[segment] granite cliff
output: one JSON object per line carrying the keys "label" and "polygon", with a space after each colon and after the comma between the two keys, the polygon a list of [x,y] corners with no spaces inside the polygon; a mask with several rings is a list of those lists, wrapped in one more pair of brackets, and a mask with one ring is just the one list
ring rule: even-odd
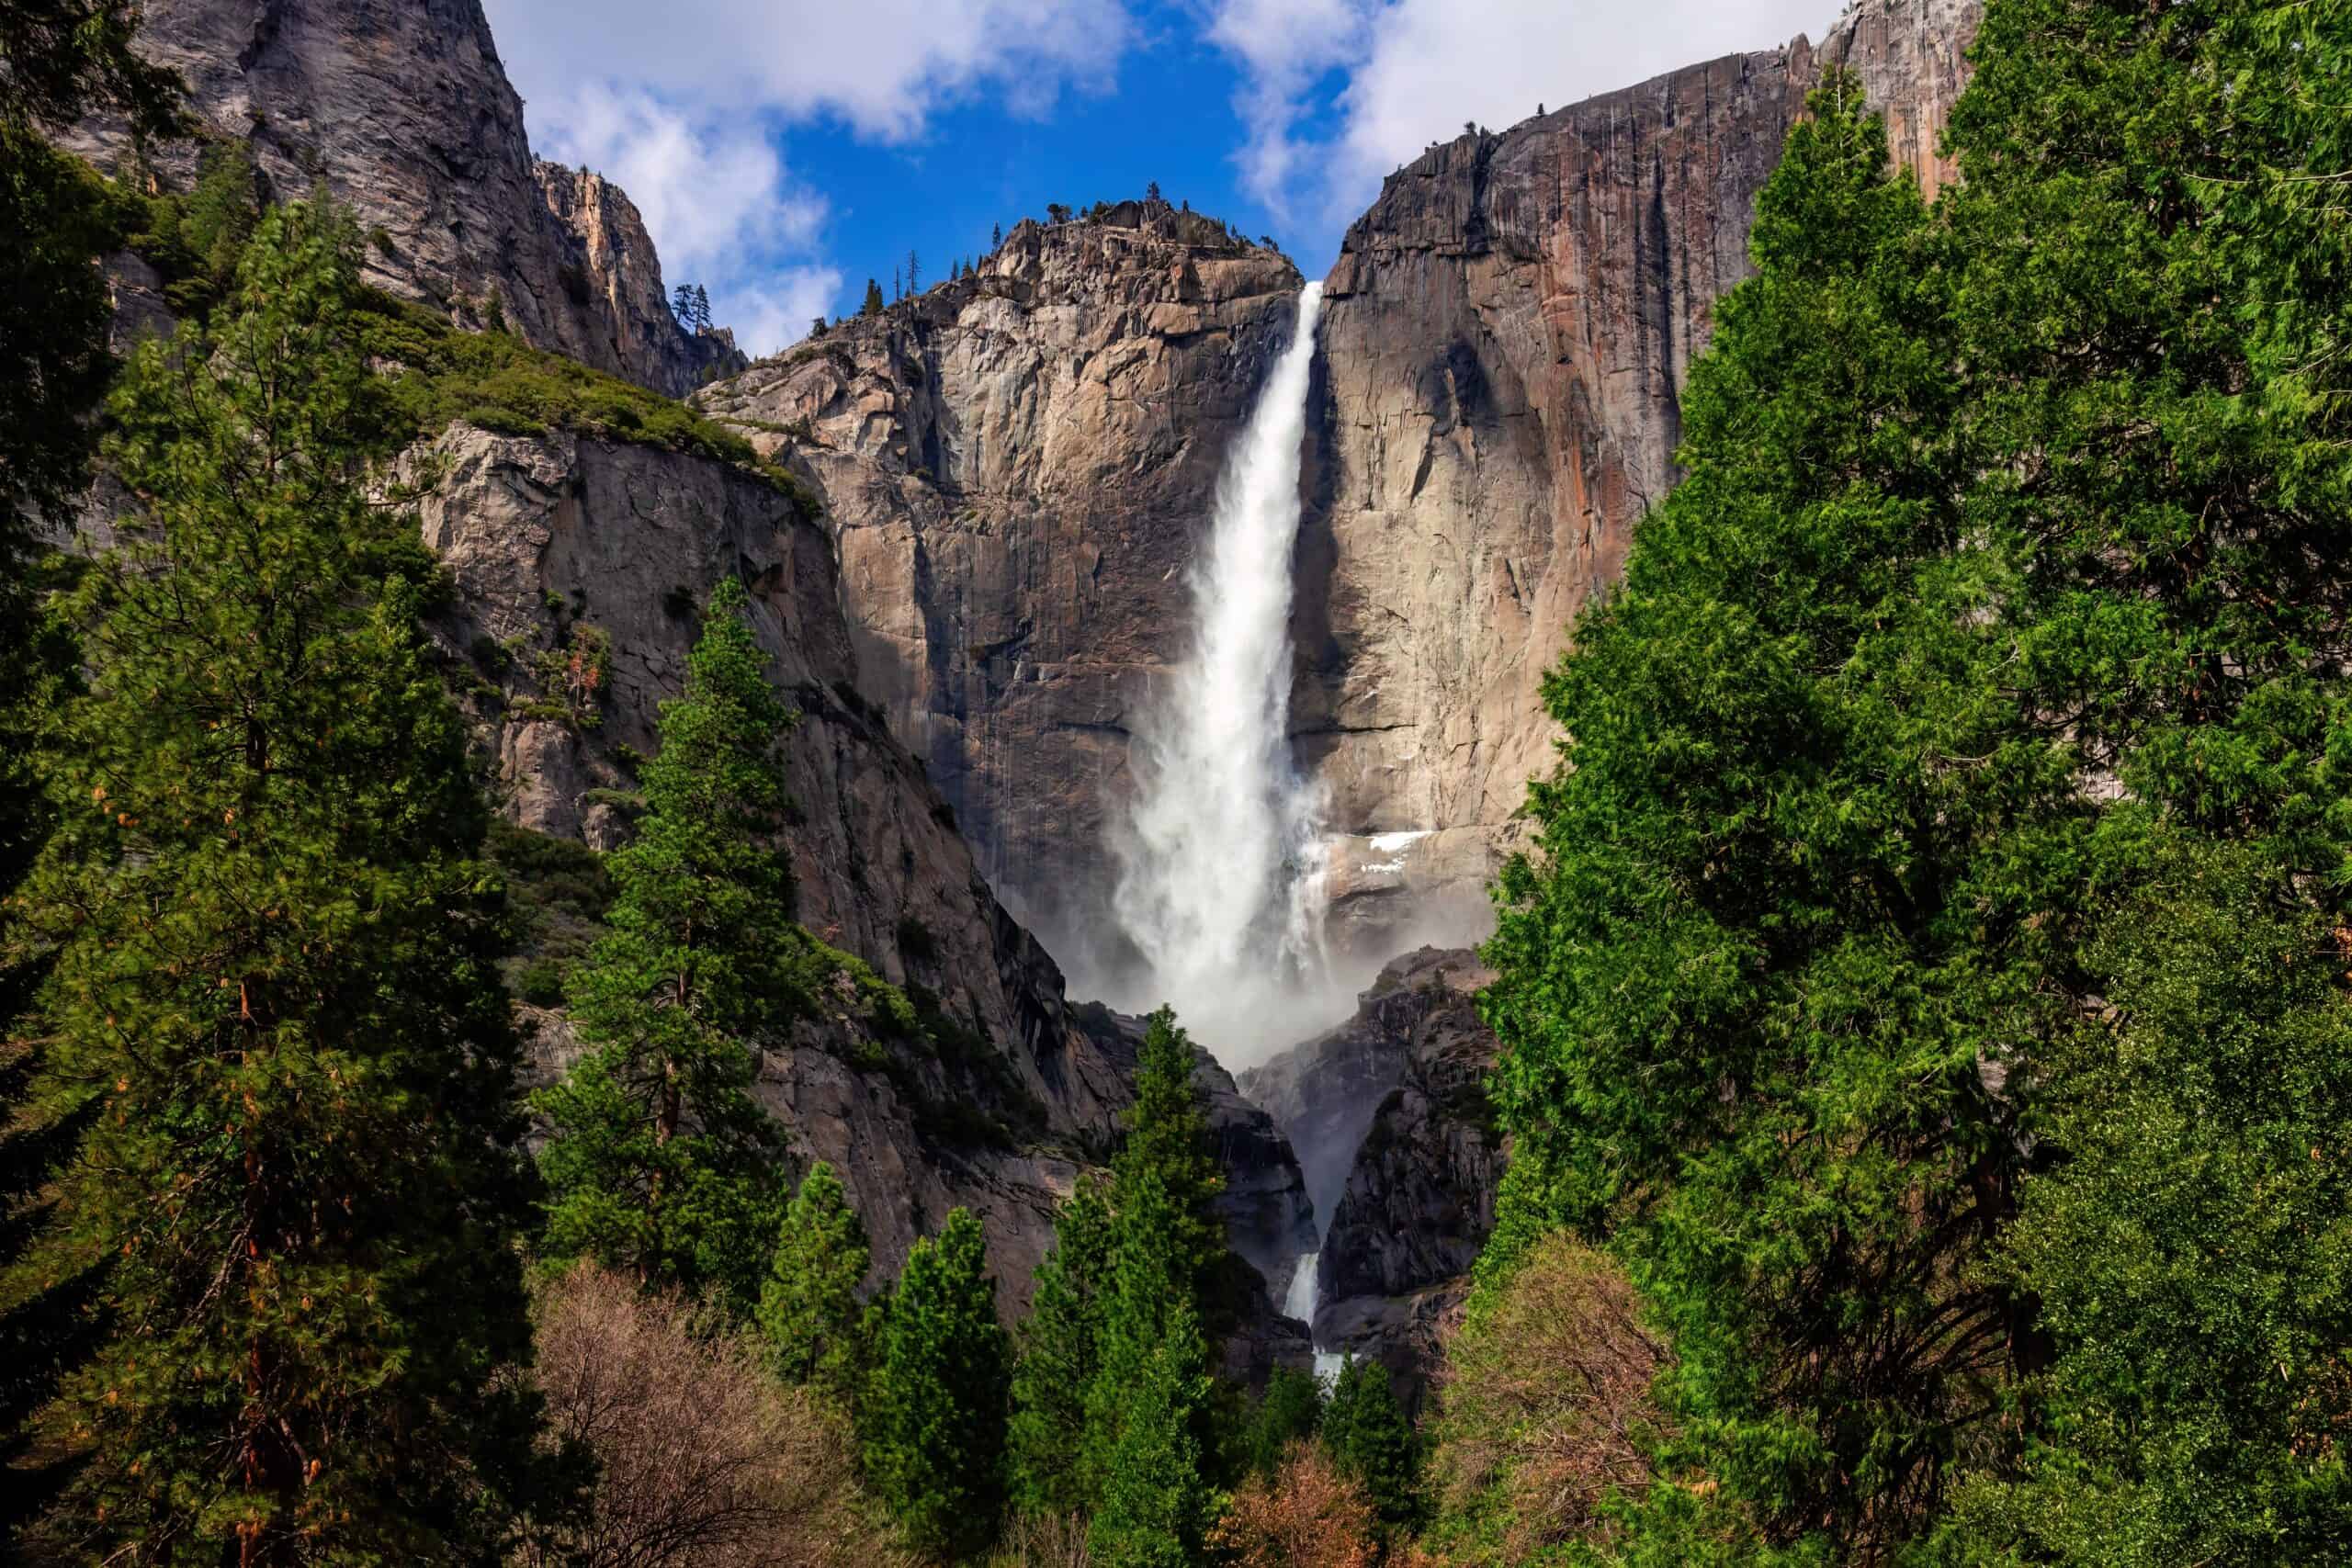
{"label": "granite cliff", "polygon": [[[1961,83],[1980,0],[1859,0],[1826,39],[1702,64],[1521,124],[1438,146],[1391,177],[1331,270],[1312,405],[1297,580],[1293,734],[1302,758],[1330,787],[1337,928],[1360,956],[1385,958],[1437,907],[1468,927],[1527,784],[1554,756],[1536,688],[1583,601],[1619,571],[1633,524],[1673,482],[1680,388],[1717,298],[1746,276],[1754,201],[1825,65],[1852,66],[1887,116],[1894,154],[1930,186],[1950,176],[1934,148]],[[1069,962],[1100,973],[1105,818],[1125,789],[1128,724],[1154,673],[1185,649],[1182,576],[1210,518],[1219,466],[1284,330],[1301,281],[1288,262],[1193,214],[1129,202],[1050,227],[1023,223],[976,272],[754,367],[696,400],[811,479],[838,530],[863,681],[955,807],[992,883]]]}
{"label": "granite cliff", "polygon": [[[687,334],[670,313],[656,250],[633,204],[600,176],[535,160],[526,139],[522,101],[507,80],[478,0],[146,0],[136,41],[143,53],[180,73],[205,135],[247,141],[262,182],[274,199],[297,199],[322,183],[369,237],[363,258],[370,282],[475,326],[499,316],[527,341],[676,397],[741,361],[727,333]],[[129,172],[135,155],[120,125],[98,118],[77,128],[65,143],[109,172]],[[194,174],[195,144],[155,149],[150,173],[184,186]]]}
{"label": "granite cliff", "polygon": [[1129,724],[1153,674],[1182,647],[1189,620],[1182,576],[1227,448],[1292,321],[1302,277],[1283,255],[1232,238],[1216,220],[1160,204],[1128,203],[1057,226],[1023,222],[973,272],[875,316],[857,318],[698,396],[697,403],[806,475],[820,492],[839,542],[862,683],[951,801],[992,883],[1069,962],[1091,960],[1103,885],[1105,807],[1124,795]]}
{"label": "granite cliff", "polygon": [[[701,602],[726,575],[743,579],[775,682],[800,714],[781,751],[797,809],[787,829],[802,924],[843,956],[821,1013],[765,1053],[756,1094],[786,1124],[798,1155],[834,1163],[870,1231],[876,1280],[892,1278],[910,1247],[960,1203],[981,1216],[1008,1314],[1023,1309],[1033,1269],[1050,1242],[1053,1210],[1084,1168],[1106,1158],[1130,1090],[1139,1024],[1066,1002],[1060,970],[989,892],[945,802],[854,683],[856,663],[831,537],[793,495],[763,476],[708,458],[568,434],[503,435],[460,424],[405,457],[397,478],[416,490],[422,536],[449,570],[457,592],[433,627],[513,822],[532,833],[605,848],[626,839],[635,759],[655,750],[658,704],[679,689]],[[1261,1268],[1312,1222],[1299,1169],[1273,1124],[1204,1054],[1199,1067],[1227,1179],[1226,1213],[1238,1250]],[[559,1069],[575,1050],[560,1013],[535,1010],[545,1068]]]}

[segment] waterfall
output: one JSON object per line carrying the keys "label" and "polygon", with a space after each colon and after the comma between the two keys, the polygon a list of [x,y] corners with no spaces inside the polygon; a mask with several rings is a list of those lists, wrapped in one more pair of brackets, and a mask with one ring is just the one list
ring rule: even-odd
{"label": "waterfall", "polygon": [[[1283,1310],[1285,1315],[1306,1323],[1312,1335],[1315,1312],[1318,1303],[1319,1285],[1317,1271],[1319,1254],[1309,1252],[1299,1258],[1287,1291]],[[1335,1382],[1346,1360],[1343,1354],[1325,1351],[1317,1344],[1312,1363],[1316,1376],[1327,1385]]]}
{"label": "waterfall", "polygon": [[1294,550],[1300,519],[1300,464],[1322,284],[1308,283],[1298,302],[1296,325],[1221,477],[1209,538],[1188,576],[1193,641],[1138,721],[1131,754],[1137,787],[1130,815],[1112,841],[1119,869],[1113,905],[1121,927],[1148,964],[1149,976],[1126,990],[1139,1006],[1170,1002],[1194,1037],[1237,1068],[1295,1040],[1335,1015],[1323,942],[1322,792],[1294,765],[1287,734]]}

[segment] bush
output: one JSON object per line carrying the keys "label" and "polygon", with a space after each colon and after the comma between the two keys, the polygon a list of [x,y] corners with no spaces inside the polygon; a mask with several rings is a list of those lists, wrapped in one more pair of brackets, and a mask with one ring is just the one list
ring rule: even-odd
{"label": "bush", "polygon": [[514,978],[514,990],[518,999],[533,1007],[552,1008],[560,1006],[564,998],[565,965],[558,960],[543,958],[530,961],[520,967]]}
{"label": "bush", "polygon": [[848,1430],[809,1391],[785,1388],[768,1375],[758,1342],[741,1331],[715,1328],[677,1295],[642,1294],[634,1279],[584,1263],[544,1284],[537,1303],[537,1376],[555,1440],[583,1450],[596,1461],[598,1479],[584,1516],[538,1538],[519,1557],[524,1568],[825,1568],[832,1563],[874,1568],[903,1562],[864,1521]]}
{"label": "bush", "polygon": [[1606,1496],[1644,1491],[1653,1479],[1649,1455],[1666,1427],[1651,1390],[1670,1353],[1640,1322],[1641,1301],[1616,1263],[1562,1231],[1534,1241],[1510,1276],[1483,1289],[1449,1346],[1441,1382],[1433,1470],[1446,1514],[1459,1517],[1497,1503],[1507,1524],[1504,1560],[1513,1562],[1590,1529]]}
{"label": "bush", "polygon": [[1329,1458],[1310,1443],[1294,1443],[1273,1477],[1253,1476],[1237,1494],[1211,1536],[1211,1545],[1238,1568],[1369,1568],[1379,1560],[1377,1524],[1373,1505],[1359,1484],[1344,1476]]}

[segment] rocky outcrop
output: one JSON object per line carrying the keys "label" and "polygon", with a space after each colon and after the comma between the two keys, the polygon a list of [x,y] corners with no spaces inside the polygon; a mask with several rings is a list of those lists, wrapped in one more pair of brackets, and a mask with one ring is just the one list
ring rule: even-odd
{"label": "rocky outcrop", "polygon": [[[210,135],[249,141],[261,176],[274,197],[296,199],[321,184],[356,216],[370,282],[476,325],[496,311],[527,341],[675,396],[693,389],[707,370],[740,365],[729,339],[687,335],[670,314],[653,247],[633,206],[600,179],[537,164],[526,146],[521,101],[507,80],[478,0],[146,0],[137,40],[141,52],[180,73],[189,90],[189,107]],[[121,126],[100,119],[81,126],[64,141],[108,170],[127,170],[134,155]],[[161,178],[184,186],[194,173],[194,144],[156,149],[153,165]]]}
{"label": "rocky outcrop", "polygon": [[[403,458],[397,479],[415,491],[422,536],[448,569],[455,592],[434,626],[512,821],[538,832],[609,847],[628,836],[635,759],[656,750],[659,703],[679,691],[701,604],[726,576],[751,588],[752,622],[777,685],[800,714],[781,754],[796,807],[787,831],[802,924],[903,991],[923,1025],[919,1034],[887,1026],[846,970],[820,1016],[765,1055],[757,1094],[791,1131],[798,1153],[835,1164],[869,1230],[876,1281],[893,1276],[910,1246],[960,1203],[981,1216],[1008,1314],[1025,1308],[1031,1272],[1050,1243],[1053,1211],[1084,1169],[1108,1157],[1131,1087],[1139,1022],[1065,1005],[1060,970],[989,892],[945,802],[861,694],[831,538],[791,498],[761,476],[706,458],[569,434],[505,435],[459,424]],[[1225,1210],[1236,1248],[1253,1264],[1295,1255],[1311,1213],[1295,1162],[1273,1123],[1204,1055],[1200,1073],[1227,1178]],[[538,1014],[545,1070],[560,1070],[572,1048],[557,1015]],[[1249,1326],[1258,1341],[1282,1338],[1268,1304]]]}
{"label": "rocky outcrop", "polygon": [[1437,1359],[1439,1328],[1466,1291],[1466,1275],[1492,1227],[1504,1150],[1487,1101],[1484,1081],[1494,1062],[1498,1042],[1477,1015],[1475,992],[1491,978],[1472,952],[1422,948],[1388,964],[1348,1022],[1240,1077],[1240,1089],[1291,1138],[1323,1219],[1313,1341],[1318,1348],[1385,1362],[1406,1390],[1417,1390]]}
{"label": "rocky outcrop", "polygon": [[1105,878],[1104,806],[1124,794],[1129,726],[1155,671],[1181,651],[1188,628],[1183,570],[1204,527],[1224,455],[1291,326],[1301,276],[1279,253],[1235,241],[1214,220],[1166,206],[1128,203],[1072,223],[1020,225],[968,276],[832,331],[701,395],[696,402],[805,474],[820,492],[838,540],[863,683],[952,803],[992,883],[1066,959],[1087,960]]}
{"label": "rocky outcrop", "polygon": [[1345,915],[1381,927],[1435,895],[1482,886],[1532,778],[1551,767],[1555,736],[1537,693],[1584,601],[1620,574],[1633,525],[1674,482],[1681,387],[1706,339],[1712,303],[1750,274],[1747,245],[1757,197],[1825,66],[1850,65],[1886,116],[1894,152],[1930,188],[1951,175],[1933,150],[1961,86],[1980,0],[1860,0],[1824,42],[1723,59],[1531,119],[1499,135],[1464,135],[1391,175],[1378,201],[1351,230],[1328,283],[1295,627],[1299,654],[1292,720],[1304,754],[1330,789],[1340,852],[1332,887]]}

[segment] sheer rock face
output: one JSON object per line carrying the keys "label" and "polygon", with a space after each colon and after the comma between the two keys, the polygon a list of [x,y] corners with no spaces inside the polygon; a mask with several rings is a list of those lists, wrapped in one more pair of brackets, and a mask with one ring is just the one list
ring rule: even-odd
{"label": "sheer rock face", "polygon": [[1343,843],[1335,886],[1348,913],[1377,925],[1389,897],[1474,888],[1487,877],[1530,778],[1550,768],[1555,735],[1537,692],[1584,601],[1621,574],[1633,524],[1672,486],[1681,393],[1716,299],[1750,274],[1747,246],[1757,198],[1810,89],[1831,62],[1852,66],[1887,118],[1894,155],[1931,188],[1952,175],[1933,150],[1961,86],[1980,0],[1862,0],[1823,44],[1727,57],[1530,120],[1499,135],[1463,136],[1399,170],[1349,234],[1328,284],[1300,573],[1294,730],[1332,794],[1334,827],[1354,836],[1423,830],[1401,856]]}
{"label": "sheer rock face", "polygon": [[[856,660],[831,539],[785,496],[749,473],[704,458],[557,434],[515,437],[460,425],[404,458],[400,478],[418,489],[422,536],[449,570],[457,591],[433,627],[515,823],[605,848],[626,839],[631,755],[656,751],[659,704],[680,691],[701,604],[725,576],[739,575],[752,591],[752,620],[777,686],[801,715],[781,751],[797,811],[787,831],[803,925],[955,1021],[961,1048],[926,1051],[875,1035],[848,998],[766,1054],[757,1094],[790,1130],[797,1154],[834,1163],[871,1235],[876,1284],[894,1277],[908,1250],[960,1203],[981,1216],[1007,1314],[1025,1310],[1033,1269],[1051,1244],[1053,1212],[1083,1170],[1108,1158],[1131,1089],[1140,1024],[1096,1010],[1069,1010],[1055,963],[991,895],[941,796],[854,686]],[[1312,1223],[1295,1160],[1270,1121],[1204,1056],[1201,1075],[1227,1182],[1225,1204],[1236,1247],[1254,1262]],[[569,717],[541,669],[550,654],[605,639],[603,678]],[[560,1071],[577,1052],[558,1015],[540,1015],[541,1071]]]}
{"label": "sheer rock face", "polygon": [[1125,795],[1130,727],[1154,672],[1182,652],[1191,624],[1184,571],[1210,518],[1218,472],[1266,370],[1290,334],[1302,278],[1278,253],[1234,242],[1202,215],[1133,202],[1077,223],[1019,226],[970,276],[940,285],[875,317],[861,317],[698,396],[696,402],[802,472],[820,489],[837,536],[863,683],[946,795],[992,882],[1066,959],[1087,960],[1107,878],[1104,806]]}
{"label": "sheer rock face", "polygon": [[1437,1360],[1439,1327],[1466,1292],[1466,1275],[1492,1227],[1504,1153],[1483,1089],[1498,1042],[1476,1014],[1476,991],[1492,978],[1472,952],[1425,947],[1391,962],[1346,1023],[1240,1077],[1241,1091],[1265,1109],[1295,1148],[1322,1223],[1314,1341],[1319,1348],[1384,1361],[1408,1390],[1418,1390]]}
{"label": "sheer rock face", "polygon": [[[137,41],[142,52],[182,73],[193,112],[210,134],[248,139],[272,197],[294,200],[322,181],[369,237],[363,256],[370,282],[474,325],[487,321],[493,293],[505,321],[526,340],[676,397],[693,389],[707,367],[740,365],[729,337],[687,335],[669,313],[655,250],[633,205],[603,180],[535,162],[526,141],[522,103],[506,79],[478,0],[147,0]],[[77,128],[65,143],[109,170],[128,170],[133,155],[121,126],[98,118]],[[183,187],[195,170],[193,143],[158,149],[153,161],[163,178]]]}
{"label": "sheer rock face", "polygon": [[[1620,573],[1632,525],[1673,482],[1680,392],[1715,299],[1745,276],[1755,200],[1825,64],[1850,63],[1887,114],[1896,155],[1932,185],[1951,176],[1933,149],[1961,82],[1980,0],[1860,0],[1826,41],[1723,59],[1430,152],[1397,174],[1351,231],[1328,283],[1303,491],[1292,727],[1300,755],[1331,786],[1332,900],[1347,946],[1380,956],[1432,901],[1472,911],[1529,780],[1552,765],[1554,735],[1537,692],[1584,600]],[[954,803],[992,880],[1065,957],[1091,969],[1107,869],[1102,829],[1126,788],[1130,724],[1153,672],[1182,650],[1189,626],[1182,572],[1209,525],[1218,469],[1292,321],[1298,278],[1278,255],[1228,245],[1205,220],[1132,205],[1076,225],[1021,227],[973,278],[947,284],[715,389],[701,400],[813,477],[840,530],[850,613],[869,687]]]}

